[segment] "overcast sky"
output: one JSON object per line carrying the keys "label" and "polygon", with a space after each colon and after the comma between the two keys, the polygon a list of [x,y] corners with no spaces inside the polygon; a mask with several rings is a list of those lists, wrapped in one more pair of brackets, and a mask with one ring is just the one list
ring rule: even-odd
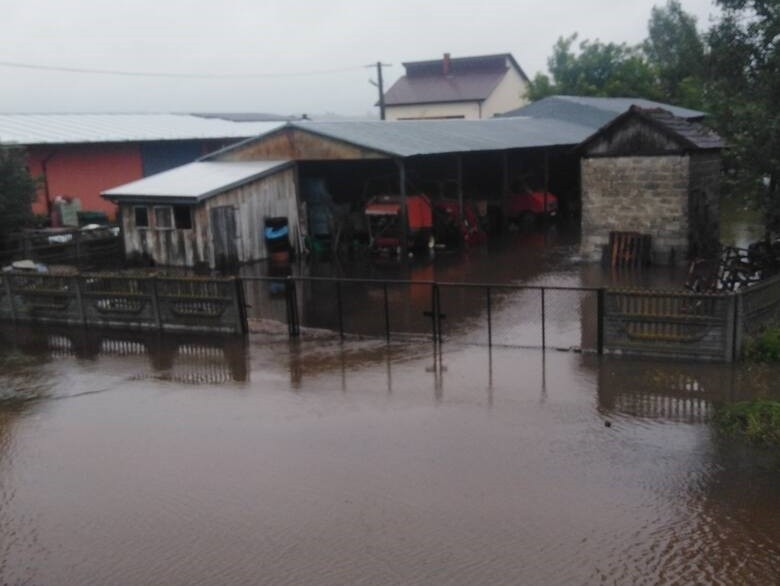
{"label": "overcast sky", "polygon": [[[290,114],[331,112],[344,115],[366,115],[375,111],[376,90],[367,82],[375,73],[362,66],[380,60],[393,65],[385,70],[386,88],[404,72],[401,62],[437,58],[449,51],[453,57],[510,51],[530,77],[546,68],[546,60],[557,37],[578,31],[581,38],[633,43],[644,39],[651,7],[666,0],[515,0],[511,1],[407,0],[380,1],[370,0],[228,0],[195,2],[191,0],[134,0],[124,3],[101,0],[0,0],[0,62],[135,72],[218,75],[237,77],[203,79],[102,75],[26,69],[0,65],[0,112],[146,112],[239,111]],[[698,18],[700,27],[706,27],[716,10],[711,0],[682,0],[683,7]]]}

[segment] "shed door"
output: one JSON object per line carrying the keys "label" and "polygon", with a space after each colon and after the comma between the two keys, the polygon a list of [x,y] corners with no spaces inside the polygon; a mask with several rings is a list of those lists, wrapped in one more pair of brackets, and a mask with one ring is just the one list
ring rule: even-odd
{"label": "shed door", "polygon": [[238,239],[236,217],[236,209],[230,205],[211,208],[210,213],[210,219],[212,228],[215,265],[215,267],[222,270],[232,268],[237,266],[239,261],[238,253],[237,240]]}

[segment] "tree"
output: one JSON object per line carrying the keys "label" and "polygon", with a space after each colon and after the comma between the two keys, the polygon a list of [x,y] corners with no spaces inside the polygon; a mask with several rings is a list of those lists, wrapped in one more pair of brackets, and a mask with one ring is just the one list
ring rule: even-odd
{"label": "tree", "polygon": [[9,235],[30,223],[33,217],[31,205],[35,198],[37,183],[28,173],[26,167],[26,156],[22,150],[14,148],[0,148],[0,246],[6,241]]}
{"label": "tree", "polygon": [[548,60],[548,66],[552,79],[544,74],[537,74],[531,82],[528,97],[533,100],[555,94],[601,96],[655,97],[654,73],[639,47],[633,47],[625,44],[605,43],[587,40],[580,42],[578,46],[579,51],[575,53],[573,46],[577,39],[577,33],[567,37],[560,37],[554,46],[552,55]]}
{"label": "tree", "polygon": [[777,0],[718,0],[718,4],[725,10],[722,18],[710,29],[707,40],[710,48],[706,106],[713,116],[715,125],[731,146],[727,153],[728,176],[733,189],[745,194],[759,196],[766,212],[768,228],[776,230],[780,225],[780,120],[780,5]]}
{"label": "tree", "polygon": [[656,92],[666,101],[679,105],[695,108],[701,107],[703,99],[703,87],[705,68],[705,43],[697,28],[695,17],[685,12],[678,0],[669,0],[664,7],[653,6],[648,26],[648,37],[643,45],[643,50],[656,76]]}

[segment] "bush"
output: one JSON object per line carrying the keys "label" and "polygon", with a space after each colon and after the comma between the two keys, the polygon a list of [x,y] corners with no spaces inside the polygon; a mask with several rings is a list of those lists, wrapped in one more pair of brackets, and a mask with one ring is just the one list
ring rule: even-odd
{"label": "bush", "polygon": [[775,362],[780,361],[780,328],[771,328],[766,330],[748,343],[745,353],[746,358],[750,360],[762,362]]}
{"label": "bush", "polygon": [[780,402],[776,401],[758,400],[733,403],[718,409],[714,418],[721,432],[731,436],[741,436],[756,444],[780,446]]}

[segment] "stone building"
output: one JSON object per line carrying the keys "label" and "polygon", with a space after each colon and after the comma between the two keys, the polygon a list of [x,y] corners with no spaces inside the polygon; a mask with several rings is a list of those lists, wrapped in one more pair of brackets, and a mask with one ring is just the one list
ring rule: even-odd
{"label": "stone building", "polygon": [[635,232],[651,236],[652,242],[652,261],[658,263],[680,262],[690,257],[706,255],[717,248],[719,237],[719,192],[722,140],[705,126],[676,116],[663,109],[644,109],[633,106],[582,143],[579,148],[581,155],[582,227],[581,254],[588,260],[599,260],[609,242],[610,232]]}

